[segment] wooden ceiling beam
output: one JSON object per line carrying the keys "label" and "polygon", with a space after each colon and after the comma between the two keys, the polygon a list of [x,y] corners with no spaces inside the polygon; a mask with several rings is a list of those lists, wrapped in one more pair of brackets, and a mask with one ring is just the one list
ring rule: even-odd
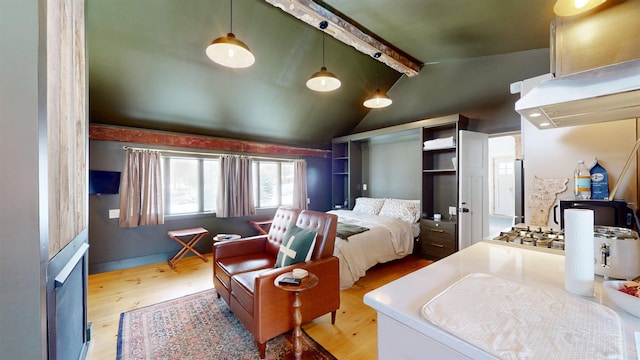
{"label": "wooden ceiling beam", "polygon": [[344,16],[333,10],[326,8],[311,0],[265,0],[270,4],[306,23],[317,28],[322,21],[328,21],[328,26],[324,31],[338,40],[353,47],[359,51],[372,57],[378,52],[382,54],[377,60],[396,70],[410,77],[417,75],[422,67],[422,63],[378,37],[363,27],[349,20]]}
{"label": "wooden ceiling beam", "polygon": [[272,155],[294,157],[302,157],[331,158],[331,150],[301,148],[281,145],[212,137],[168,132],[145,129],[140,129],[97,124],[90,124],[89,129],[89,139],[106,141],[127,142],[138,144],[176,147],[228,152],[233,153],[243,153],[257,155]]}

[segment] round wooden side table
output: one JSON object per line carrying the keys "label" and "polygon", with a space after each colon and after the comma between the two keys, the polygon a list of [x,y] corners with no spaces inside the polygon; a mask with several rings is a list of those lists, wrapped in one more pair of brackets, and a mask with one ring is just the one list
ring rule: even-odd
{"label": "round wooden side table", "polygon": [[214,242],[218,242],[223,241],[240,239],[241,237],[241,235],[237,234],[218,234],[212,238]]}
{"label": "round wooden side table", "polygon": [[294,352],[291,356],[291,358],[298,360],[303,358],[303,355],[301,343],[301,334],[302,336],[301,327],[302,317],[300,308],[301,308],[300,292],[307,290],[317,285],[319,281],[318,277],[314,274],[310,273],[305,277],[301,279],[300,285],[282,285],[278,282],[284,278],[293,278],[293,273],[291,272],[280,274],[274,281],[275,286],[286,291],[292,292],[294,296],[293,309],[293,317],[294,323],[293,338]]}

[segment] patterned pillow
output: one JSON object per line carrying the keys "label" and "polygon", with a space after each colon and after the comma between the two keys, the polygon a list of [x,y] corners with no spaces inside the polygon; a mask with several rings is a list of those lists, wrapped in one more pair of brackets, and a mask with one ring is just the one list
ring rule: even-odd
{"label": "patterned pillow", "polygon": [[310,260],[315,246],[317,232],[303,229],[296,226],[292,222],[285,233],[283,242],[281,245],[277,255],[275,266],[276,268],[307,261]]}
{"label": "patterned pillow", "polygon": [[420,217],[420,200],[386,199],[379,213],[380,216],[385,216],[390,217],[397,218],[410,223],[415,223],[419,221]]}
{"label": "patterned pillow", "polygon": [[355,205],[352,211],[356,213],[364,214],[377,215],[385,202],[385,198],[375,198],[357,197],[355,203]]}

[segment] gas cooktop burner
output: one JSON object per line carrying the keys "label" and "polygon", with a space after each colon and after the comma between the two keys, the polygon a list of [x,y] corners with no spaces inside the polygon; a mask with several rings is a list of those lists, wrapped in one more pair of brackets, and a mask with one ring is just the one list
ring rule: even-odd
{"label": "gas cooktop burner", "polygon": [[564,248],[564,233],[561,231],[555,231],[552,229],[534,228],[530,226],[524,226],[516,225],[509,230],[503,231],[496,237],[493,240],[505,241],[510,243],[556,249],[563,250]]}

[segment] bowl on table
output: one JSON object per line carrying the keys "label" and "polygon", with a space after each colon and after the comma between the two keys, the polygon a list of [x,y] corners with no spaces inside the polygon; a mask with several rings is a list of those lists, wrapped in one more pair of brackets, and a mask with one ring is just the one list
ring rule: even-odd
{"label": "bowl on table", "polygon": [[640,298],[633,295],[628,294],[622,291],[620,291],[628,281],[604,281],[603,286],[607,295],[617,306],[621,308],[625,311],[634,316],[640,318]]}

